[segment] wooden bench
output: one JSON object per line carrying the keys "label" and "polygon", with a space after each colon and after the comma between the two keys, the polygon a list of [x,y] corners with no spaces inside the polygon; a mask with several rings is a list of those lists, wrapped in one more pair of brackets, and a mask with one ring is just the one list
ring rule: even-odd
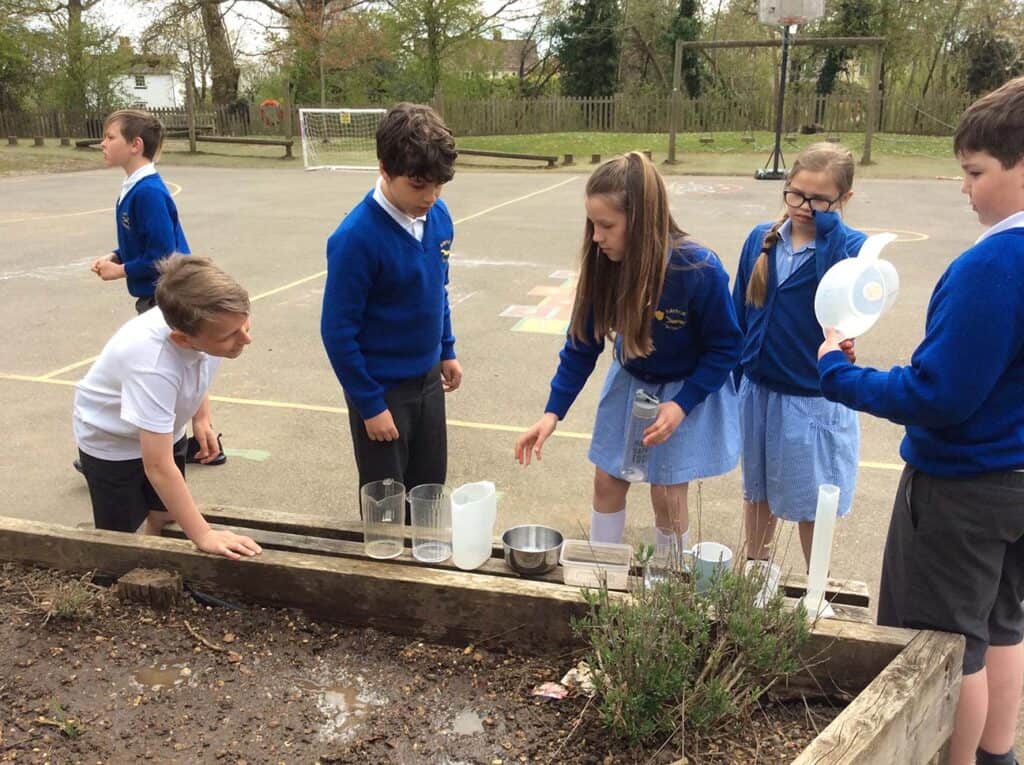
{"label": "wooden bench", "polygon": [[460,155],[489,157],[507,159],[513,159],[531,161],[543,161],[547,162],[547,168],[555,167],[558,161],[558,157],[551,155],[522,154],[497,151],[473,149],[468,149],[456,147],[456,151]]}
{"label": "wooden bench", "polygon": [[293,158],[292,149],[294,142],[292,139],[281,139],[261,138],[197,135],[195,139],[199,142],[222,143],[240,145],[258,145],[281,146],[285,148],[285,158]]}
{"label": "wooden bench", "polygon": [[103,138],[91,138],[89,139],[80,139],[75,141],[75,146],[80,149],[89,148],[97,146],[102,142]]}

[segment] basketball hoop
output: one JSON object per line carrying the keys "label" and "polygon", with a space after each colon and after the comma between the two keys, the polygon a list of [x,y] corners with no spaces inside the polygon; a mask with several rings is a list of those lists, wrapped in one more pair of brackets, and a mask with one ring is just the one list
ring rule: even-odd
{"label": "basketball hoop", "polygon": [[758,16],[761,23],[777,26],[790,27],[795,26],[799,27],[821,18],[824,14],[824,0],[759,0],[758,7]]}

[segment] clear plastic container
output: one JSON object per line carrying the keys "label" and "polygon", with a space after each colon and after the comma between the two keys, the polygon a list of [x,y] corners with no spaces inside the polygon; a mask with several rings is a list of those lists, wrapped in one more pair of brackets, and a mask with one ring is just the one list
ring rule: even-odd
{"label": "clear plastic container", "polygon": [[451,504],[451,490],[444,484],[422,484],[410,490],[412,552],[413,558],[421,562],[434,563],[445,561],[452,556]]}
{"label": "clear plastic container", "polygon": [[372,558],[383,559],[395,558],[401,555],[404,549],[406,496],[404,484],[389,478],[365,484],[361,489],[361,505],[364,528],[364,550],[366,555]]}
{"label": "clear plastic container", "polygon": [[628,590],[628,580],[632,557],[632,547],[627,544],[605,543],[592,542],[585,540],[567,540],[563,543],[560,560],[563,571],[563,580],[566,585],[581,587],[597,588],[605,585],[609,590]]}
{"label": "clear plastic container", "polygon": [[646,480],[649,447],[643,445],[643,434],[656,418],[660,402],[657,397],[651,395],[642,390],[637,390],[632,407],[630,420],[626,430],[621,477],[629,482],[641,482]]}

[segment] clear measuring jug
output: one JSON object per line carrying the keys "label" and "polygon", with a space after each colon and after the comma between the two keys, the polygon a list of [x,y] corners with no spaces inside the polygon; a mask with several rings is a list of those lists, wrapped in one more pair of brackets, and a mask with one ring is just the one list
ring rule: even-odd
{"label": "clear measuring jug", "polygon": [[405,531],[405,488],[402,483],[389,478],[365,484],[361,489],[360,493],[364,530],[364,551],[368,557],[380,559],[396,558],[403,552]]}
{"label": "clear measuring jug", "polygon": [[410,489],[412,554],[415,559],[424,562],[433,563],[445,561],[452,556],[451,492],[450,488],[442,484],[423,484]]}

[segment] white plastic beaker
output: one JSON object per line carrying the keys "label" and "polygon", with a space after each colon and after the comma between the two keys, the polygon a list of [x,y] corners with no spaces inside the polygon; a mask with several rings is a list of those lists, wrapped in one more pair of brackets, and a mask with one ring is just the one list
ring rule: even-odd
{"label": "white plastic beaker", "polygon": [[454,490],[451,495],[452,533],[452,558],[455,565],[462,570],[472,570],[480,567],[491,557],[492,549],[493,528],[496,518],[496,492],[494,483],[489,481],[482,481],[464,485]]}
{"label": "white plastic beaker", "polygon": [[815,316],[823,329],[834,328],[850,339],[858,337],[872,327],[884,311],[892,305],[899,290],[899,279],[892,264],[878,259],[881,248],[897,238],[892,233],[873,235],[865,241],[857,257],[840,260],[825,272],[817,288],[814,301]]}

